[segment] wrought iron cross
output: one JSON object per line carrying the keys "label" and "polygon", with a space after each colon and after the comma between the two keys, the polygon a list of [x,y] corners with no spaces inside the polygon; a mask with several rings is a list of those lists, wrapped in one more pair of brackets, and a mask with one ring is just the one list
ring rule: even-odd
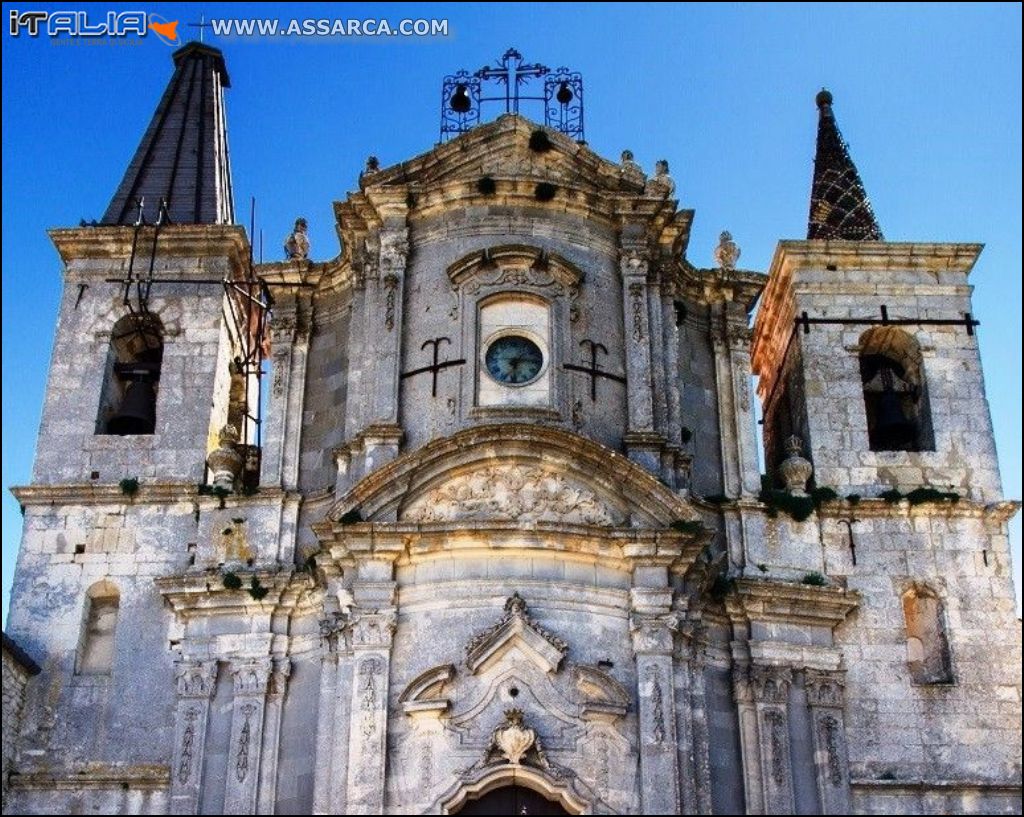
{"label": "wrought iron cross", "polygon": [[589,339],[584,339],[579,343],[582,348],[589,346],[590,354],[590,367],[568,363],[563,365],[565,369],[582,372],[590,376],[590,387],[592,401],[596,401],[596,383],[599,376],[624,384],[627,382],[624,377],[607,372],[601,369],[597,361],[598,350],[605,355],[609,354],[606,347]]}
{"label": "wrought iron cross", "polygon": [[399,376],[403,379],[425,373],[430,372],[432,376],[432,397],[437,397],[437,384],[438,372],[444,368],[464,364],[466,359],[459,359],[439,361],[439,347],[442,342],[451,345],[449,337],[438,337],[426,341],[421,345],[421,350],[425,350],[428,346],[432,346],[432,364],[403,373]]}
{"label": "wrought iron cross", "polygon": [[[529,78],[541,77],[548,73],[549,69],[539,63],[527,64],[523,63],[523,56],[514,48],[510,48],[503,54],[498,67],[486,66],[475,73],[477,77],[484,80],[495,79],[505,85],[505,99],[506,113],[518,113],[520,100],[519,87]],[[481,101],[488,101],[488,97]]]}

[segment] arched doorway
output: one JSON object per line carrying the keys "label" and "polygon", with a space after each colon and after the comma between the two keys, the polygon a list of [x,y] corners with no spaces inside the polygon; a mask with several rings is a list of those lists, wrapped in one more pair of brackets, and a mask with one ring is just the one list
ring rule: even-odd
{"label": "arched doorway", "polygon": [[466,815],[566,815],[571,814],[559,802],[550,800],[543,795],[531,789],[515,784],[492,789],[476,799],[468,799],[455,813]]}

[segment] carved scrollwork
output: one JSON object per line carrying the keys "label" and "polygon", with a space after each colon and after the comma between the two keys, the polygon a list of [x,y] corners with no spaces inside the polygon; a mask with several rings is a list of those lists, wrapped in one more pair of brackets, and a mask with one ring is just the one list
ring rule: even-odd
{"label": "carved scrollwork", "polygon": [[246,660],[233,662],[231,668],[233,679],[235,695],[262,695],[266,690],[272,668],[272,663],[270,657],[264,657],[251,660]]}
{"label": "carved scrollwork", "polygon": [[839,708],[843,707],[844,687],[844,680],[842,672],[830,672],[810,669],[805,672],[804,685],[808,705],[814,707],[826,707]]}

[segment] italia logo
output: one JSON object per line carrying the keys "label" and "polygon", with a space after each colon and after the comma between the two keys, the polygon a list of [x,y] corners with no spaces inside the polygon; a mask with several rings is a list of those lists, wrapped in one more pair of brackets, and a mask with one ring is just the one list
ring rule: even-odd
{"label": "italia logo", "polygon": [[46,36],[53,37],[145,37],[151,31],[161,42],[176,47],[181,41],[177,31],[179,21],[169,21],[158,15],[140,11],[107,12],[104,16],[91,15],[84,10],[64,11],[20,11],[13,9],[9,11],[9,34],[14,37],[25,35],[32,37]]}

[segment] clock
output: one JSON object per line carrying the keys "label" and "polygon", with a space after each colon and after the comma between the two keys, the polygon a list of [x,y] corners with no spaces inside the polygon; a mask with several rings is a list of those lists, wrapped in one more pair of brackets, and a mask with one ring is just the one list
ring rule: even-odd
{"label": "clock", "polygon": [[500,383],[517,386],[529,384],[538,378],[544,363],[544,355],[538,345],[528,338],[518,335],[505,335],[494,340],[487,349],[485,356],[485,365],[490,376]]}

